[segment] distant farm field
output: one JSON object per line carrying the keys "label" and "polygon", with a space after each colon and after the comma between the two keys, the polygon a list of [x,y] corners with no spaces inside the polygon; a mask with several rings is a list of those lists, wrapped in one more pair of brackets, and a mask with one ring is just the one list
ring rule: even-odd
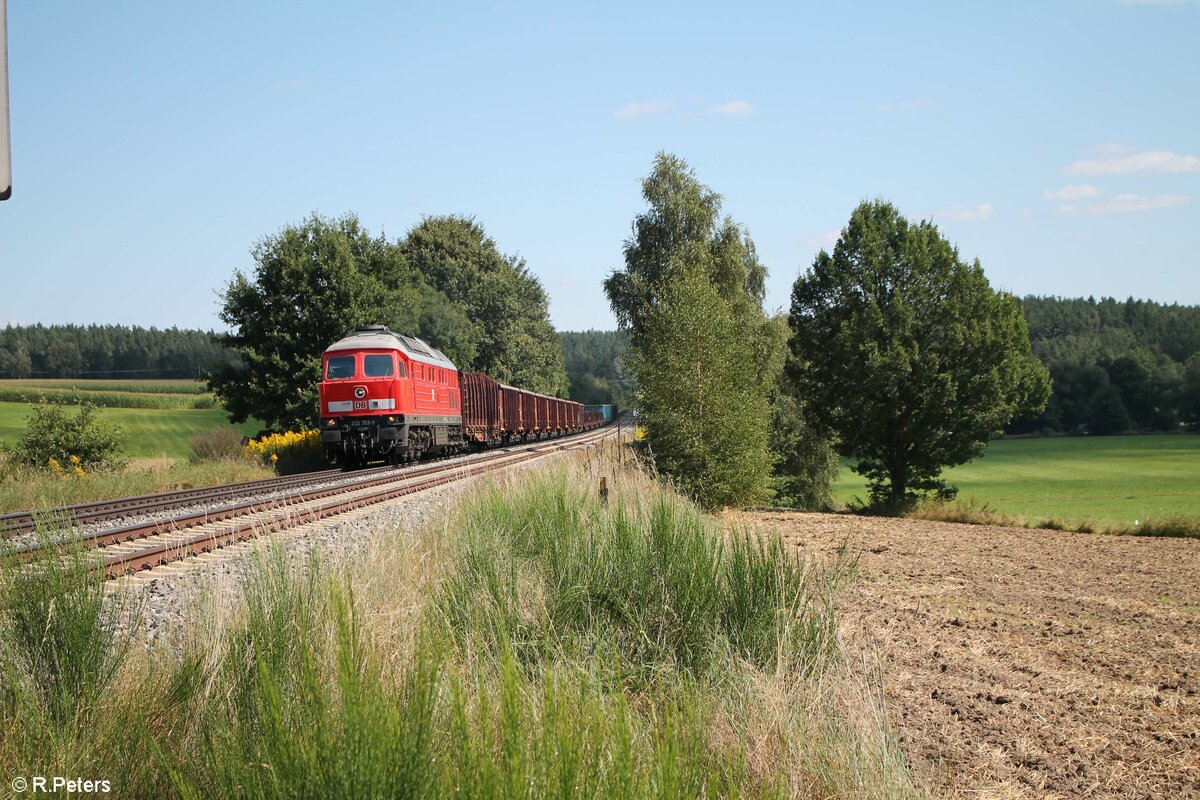
{"label": "distant farm field", "polygon": [[[195,409],[123,408],[104,408],[98,410],[99,417],[105,422],[119,426],[125,434],[124,452],[130,459],[165,457],[184,459],[190,454],[190,441],[195,434],[208,431],[228,423],[225,411],[220,408]],[[0,442],[13,443],[25,429],[26,421],[32,412],[32,406],[25,403],[0,402]],[[237,426],[244,435],[253,435],[261,427],[256,421]]]}
{"label": "distant farm field", "polygon": [[13,380],[0,380],[0,402],[20,403],[47,402],[65,405],[77,405],[87,402],[100,407],[118,408],[171,409],[213,409],[216,405],[215,397],[209,393],[205,384],[195,381],[163,380],[129,380],[125,381],[109,380],[49,379]]}
{"label": "distant farm field", "polygon": [[[1200,435],[1148,435],[1144,436],[1074,437],[999,440],[991,443],[982,459],[947,471],[943,476],[959,489],[959,501],[1034,521],[1052,518],[1075,523],[1088,521],[1106,525],[1132,526],[1136,520],[1181,515],[1200,518]],[[865,481],[845,467],[834,487],[835,497],[843,503],[867,496]]]}
{"label": "distant farm field", "polygon": [[145,394],[150,393],[183,394],[208,394],[207,384],[202,381],[171,379],[104,379],[94,380],[74,378],[49,378],[37,379],[0,379],[0,388],[65,390],[76,389],[83,391],[119,392]]}

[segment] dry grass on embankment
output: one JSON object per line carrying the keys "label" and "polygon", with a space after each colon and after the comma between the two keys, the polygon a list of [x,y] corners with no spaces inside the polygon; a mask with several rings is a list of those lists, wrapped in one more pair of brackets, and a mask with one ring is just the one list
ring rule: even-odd
{"label": "dry grass on embankment", "polygon": [[[218,586],[194,598],[193,625],[147,649],[109,631],[116,617],[130,610],[101,604],[82,574],[60,570],[4,573],[5,623],[0,639],[0,768],[7,774],[63,774],[111,778],[115,796],[247,797],[406,796],[511,797],[923,797],[913,786],[866,672],[843,652],[836,602],[853,579],[854,564],[837,553],[801,561],[793,548],[725,527],[629,467],[618,466],[613,449],[596,449],[542,472],[527,472],[469,492],[449,515],[410,537],[381,529],[350,558],[327,555],[304,562],[267,549],[245,594],[229,595]],[[594,488],[599,475],[609,477],[610,501],[602,506]]]}

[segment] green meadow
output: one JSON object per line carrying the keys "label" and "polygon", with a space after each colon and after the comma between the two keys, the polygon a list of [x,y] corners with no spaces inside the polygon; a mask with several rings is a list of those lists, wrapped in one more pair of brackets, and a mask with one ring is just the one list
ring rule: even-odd
{"label": "green meadow", "polygon": [[[945,471],[944,478],[959,489],[959,503],[1025,518],[1031,521],[1054,519],[1070,523],[1093,522],[1105,526],[1132,526],[1136,521],[1174,516],[1200,517],[1200,436],[1183,434],[1098,437],[1071,437],[997,440],[991,443],[982,459]],[[865,481],[845,466],[834,487],[835,497],[843,503],[867,496]]]}
{"label": "green meadow", "polygon": [[[188,458],[192,436],[229,424],[224,410],[218,407],[201,409],[109,408],[99,408],[97,414],[103,421],[120,427],[124,433],[124,455],[136,459],[167,457],[182,460]],[[33,407],[25,403],[0,402],[0,442],[12,444],[23,432]],[[245,435],[254,435],[260,427],[256,421],[236,426]]]}

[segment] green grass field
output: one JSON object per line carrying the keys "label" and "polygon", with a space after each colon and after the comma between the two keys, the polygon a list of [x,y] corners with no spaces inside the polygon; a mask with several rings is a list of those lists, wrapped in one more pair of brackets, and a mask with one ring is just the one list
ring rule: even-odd
{"label": "green grass field", "polygon": [[[119,426],[125,434],[124,451],[126,456],[136,459],[163,457],[186,459],[190,452],[190,441],[194,435],[229,423],[222,408],[200,409],[152,409],[100,408],[97,415],[105,422]],[[11,444],[20,436],[32,411],[32,406],[24,403],[0,402],[0,441]],[[253,435],[261,426],[254,421],[236,427],[245,435]]]}
{"label": "green grass field", "polygon": [[[983,458],[943,473],[946,480],[959,488],[958,500],[1006,514],[1022,516],[1032,521],[1054,518],[1073,523],[1089,521],[1105,525],[1131,526],[1135,521],[1177,515],[1200,517],[1200,435],[1147,435],[1106,437],[1075,437],[1001,440],[992,442]],[[835,498],[844,503],[867,495],[865,481],[845,467],[834,486]]]}

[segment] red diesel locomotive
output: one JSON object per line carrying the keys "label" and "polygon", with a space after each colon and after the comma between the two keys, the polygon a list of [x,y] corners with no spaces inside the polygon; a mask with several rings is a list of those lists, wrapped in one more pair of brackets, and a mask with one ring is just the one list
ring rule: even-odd
{"label": "red diesel locomotive", "polygon": [[473,447],[484,447],[560,436],[590,429],[604,423],[603,415],[572,401],[550,397],[500,383],[482,373],[461,373],[444,354],[419,338],[396,333],[383,326],[365,326],[330,346],[324,353],[320,389],[321,440],[331,461],[350,466],[383,459],[395,464],[416,460],[427,454],[448,455]]}

